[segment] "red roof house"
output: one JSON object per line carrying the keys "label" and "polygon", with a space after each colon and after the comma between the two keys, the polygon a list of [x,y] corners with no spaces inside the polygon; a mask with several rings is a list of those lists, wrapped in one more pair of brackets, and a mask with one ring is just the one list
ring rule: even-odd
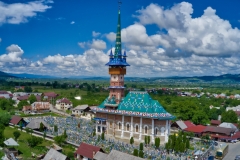
{"label": "red roof house", "polygon": [[87,144],[82,142],[75,153],[75,157],[76,156],[78,160],[81,159],[85,158],[88,159],[93,159],[94,156],[98,151],[103,152],[103,151],[100,147]]}
{"label": "red roof house", "polygon": [[14,124],[15,125],[19,125],[20,123],[21,121],[22,123],[23,128],[25,126],[26,126],[27,123],[26,123],[22,117],[15,115],[13,115],[10,121],[10,123]]}
{"label": "red roof house", "polygon": [[184,122],[187,127],[188,128],[193,126],[197,126],[196,125],[192,123],[192,122],[188,120],[189,121],[184,121]]}
{"label": "red roof house", "polygon": [[200,125],[196,125],[198,126],[187,127],[189,128],[184,129],[184,131],[191,132],[192,132],[200,136],[200,134],[201,136],[204,131],[206,127],[207,126]]}
{"label": "red roof house", "polygon": [[213,126],[217,126],[221,124],[221,121],[219,120],[211,120],[210,124]]}

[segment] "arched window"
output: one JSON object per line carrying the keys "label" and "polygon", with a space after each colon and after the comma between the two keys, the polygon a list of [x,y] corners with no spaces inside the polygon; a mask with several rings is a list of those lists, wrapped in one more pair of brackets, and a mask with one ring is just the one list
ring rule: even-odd
{"label": "arched window", "polygon": [[159,134],[158,133],[158,128],[155,128],[155,135]]}
{"label": "arched window", "polygon": [[136,125],[135,128],[135,132],[138,132],[138,125]]}
{"label": "arched window", "polygon": [[161,127],[161,136],[163,136],[165,131],[165,128],[163,127]]}
{"label": "arched window", "polygon": [[121,128],[121,123],[119,121],[118,126],[119,131]]}
{"label": "arched window", "polygon": [[128,132],[130,130],[130,126],[131,125],[127,124],[126,129]]}
{"label": "arched window", "polygon": [[146,125],[144,128],[144,133],[147,134],[148,134],[148,127]]}

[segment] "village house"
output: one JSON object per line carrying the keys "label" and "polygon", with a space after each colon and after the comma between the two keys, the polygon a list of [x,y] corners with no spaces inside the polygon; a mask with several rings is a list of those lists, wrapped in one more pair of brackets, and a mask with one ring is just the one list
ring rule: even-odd
{"label": "village house", "polygon": [[72,107],[72,102],[66,98],[61,98],[63,99],[58,99],[56,102],[56,106],[55,104],[56,109],[61,110],[68,110],[72,108],[73,106]]}
{"label": "village house", "polygon": [[43,93],[44,97],[44,99],[48,101],[53,104],[57,96],[59,96],[59,95],[53,92],[45,92],[47,93]]}
{"label": "village house", "polygon": [[93,158],[97,152],[103,152],[103,151],[100,147],[96,146],[95,146],[88,144],[82,142],[75,153],[75,156],[77,160],[83,160],[87,159],[89,160],[93,160]]}
{"label": "village house", "polygon": [[0,91],[0,97],[8,99],[13,97],[12,93],[9,91]]}
{"label": "village house", "polygon": [[32,107],[32,111],[34,111],[36,113],[41,113],[50,112],[50,108],[51,104],[48,102],[35,102],[31,105]]}
{"label": "village house", "polygon": [[94,115],[93,114],[91,111],[90,107],[87,105],[78,105],[78,106],[72,109],[72,114],[78,116],[85,116],[89,118],[90,118]]}
{"label": "village house", "polygon": [[20,126],[20,124],[23,128],[24,127],[28,124],[27,123],[22,117],[15,115],[14,114],[11,118],[10,122],[11,124]]}
{"label": "village house", "polygon": [[63,154],[52,148],[47,152],[47,153],[42,160],[69,160],[69,158],[67,158],[67,156]]}

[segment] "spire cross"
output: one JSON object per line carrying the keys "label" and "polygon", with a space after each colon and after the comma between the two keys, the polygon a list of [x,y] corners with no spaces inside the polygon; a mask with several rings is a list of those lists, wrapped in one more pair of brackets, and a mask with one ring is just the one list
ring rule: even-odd
{"label": "spire cross", "polygon": [[118,3],[119,7],[118,5],[119,9],[119,11],[122,3],[121,0],[119,0]]}

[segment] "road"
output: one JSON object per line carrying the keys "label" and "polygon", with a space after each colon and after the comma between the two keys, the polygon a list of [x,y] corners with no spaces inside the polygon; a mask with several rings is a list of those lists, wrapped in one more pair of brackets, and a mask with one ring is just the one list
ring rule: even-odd
{"label": "road", "polygon": [[236,142],[238,143],[235,143],[231,144],[233,143],[228,143],[229,145],[229,149],[228,153],[224,158],[223,160],[234,160],[236,155],[240,155],[240,142]]}
{"label": "road", "polygon": [[66,116],[71,116],[67,113],[62,111],[60,111],[56,109],[51,105],[50,106],[50,110],[55,113]]}

